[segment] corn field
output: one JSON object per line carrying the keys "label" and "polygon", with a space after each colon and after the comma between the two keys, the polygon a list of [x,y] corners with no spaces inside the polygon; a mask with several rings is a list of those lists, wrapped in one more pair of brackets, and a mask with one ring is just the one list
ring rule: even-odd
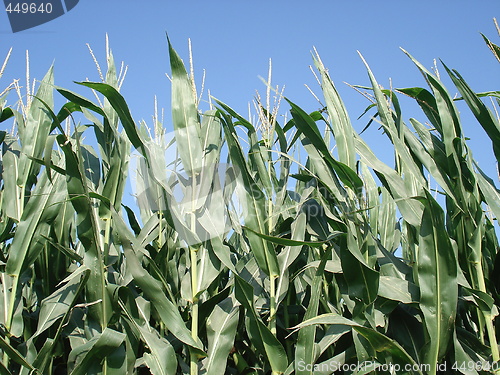
{"label": "corn field", "polygon": [[[211,97],[204,112],[194,79],[169,41],[172,98],[170,119],[164,124],[156,112],[153,126],[135,122],[120,88],[124,76],[117,71],[111,51],[107,48],[107,69],[100,82],[78,82],[89,96],[55,86],[52,67],[30,95],[23,96],[18,84],[7,85],[0,97],[0,123],[13,131],[1,131],[0,252],[0,374],[209,374],[477,374],[500,373],[497,321],[500,302],[500,259],[496,219],[500,218],[500,193],[497,176],[487,176],[472,157],[458,107],[472,112],[475,131],[487,133],[497,164],[500,160],[499,90],[477,94],[459,73],[443,63],[441,69],[454,85],[450,92],[439,78],[406,52],[423,78],[423,87],[384,90],[365,63],[371,87],[355,87],[369,99],[366,112],[392,145],[392,166],[380,160],[354,128],[345,106],[318,53],[312,57],[322,94],[320,109],[308,112],[272,86],[269,77],[265,98],[256,97],[254,118],[247,119],[220,100]],[[410,97],[421,108],[421,118],[405,119],[400,97]],[[486,45],[500,63],[500,48],[483,35]],[[57,96],[66,102],[59,108],[54,107]]]}

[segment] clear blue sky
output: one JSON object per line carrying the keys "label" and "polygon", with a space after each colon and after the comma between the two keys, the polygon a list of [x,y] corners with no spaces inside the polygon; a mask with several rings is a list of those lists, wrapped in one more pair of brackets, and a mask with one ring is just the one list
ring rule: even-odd
{"label": "clear blue sky", "polygon": [[[0,61],[11,46],[15,49],[4,76],[0,80],[0,91],[15,78],[23,78],[25,74],[25,50],[30,52],[31,76],[41,79],[48,68],[55,61],[55,84],[92,97],[91,91],[76,85],[72,81],[100,79],[85,44],[90,43],[101,64],[105,66],[105,33],[109,35],[111,47],[118,63],[124,61],[129,68],[122,91],[136,120],[144,119],[151,125],[154,95],[158,96],[159,106],[165,108],[167,126],[169,126],[169,82],[165,76],[169,70],[166,31],[180,55],[187,61],[187,39],[191,38],[194,52],[195,74],[199,83],[204,69],[208,72],[205,85],[214,96],[246,114],[247,103],[253,99],[256,89],[263,93],[266,89],[258,77],[267,75],[269,57],[273,60],[273,83],[285,87],[285,95],[308,111],[318,110],[319,106],[303,85],[307,84],[320,93],[310,69],[312,46],[316,47],[343,97],[351,117],[357,118],[368,104],[366,100],[342,83],[368,85],[369,80],[356,50],[363,54],[381,84],[388,87],[390,77],[394,87],[425,86],[425,82],[411,62],[398,48],[403,47],[428,68],[432,67],[434,58],[440,58],[450,67],[458,70],[476,91],[500,90],[499,66],[478,34],[482,32],[499,44],[499,39],[492,21],[493,17],[500,19],[500,2],[496,0],[349,1],[237,0],[226,1],[132,0],[80,0],[79,4],[64,16],[29,30],[12,34],[5,12],[0,11]],[[492,149],[484,133],[472,120],[466,130],[477,159],[491,176],[494,172],[491,153],[483,152]],[[378,146],[379,131],[374,127],[365,134],[378,153],[385,151]],[[412,116],[424,120],[424,116],[404,101],[405,120]],[[353,124],[359,132],[366,123],[367,118]],[[9,104],[15,99],[15,95],[9,95]],[[450,83],[450,91],[456,93]]]}

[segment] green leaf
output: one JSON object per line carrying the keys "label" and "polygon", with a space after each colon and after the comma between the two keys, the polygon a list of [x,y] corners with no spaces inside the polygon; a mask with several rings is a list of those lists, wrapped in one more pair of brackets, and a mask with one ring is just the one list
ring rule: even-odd
{"label": "green leaf", "polygon": [[57,138],[59,145],[63,150],[65,156],[66,168],[66,185],[69,198],[77,215],[77,226],[78,238],[85,249],[84,264],[90,269],[90,273],[88,282],[89,286],[86,290],[87,298],[91,301],[100,301],[99,305],[91,306],[90,311],[90,315],[99,322],[103,329],[107,324],[109,317],[110,309],[107,292],[105,290],[106,281],[104,271],[104,261],[102,256],[101,241],[99,237],[100,229],[96,215],[89,193],[82,158],[81,149],[77,133],[76,146],[73,150],[73,143],[63,135],[58,135]]}
{"label": "green leaf", "polygon": [[166,375],[174,373],[177,369],[177,360],[173,346],[164,338],[160,337],[159,333],[144,320],[146,317],[143,311],[139,312],[140,310],[136,300],[132,299],[132,293],[127,290],[131,304],[126,304],[120,299],[119,304],[126,315],[129,322],[135,330],[137,335],[139,335],[149,350],[149,353],[144,353],[143,357],[146,364],[153,374]]}
{"label": "green leaf", "polygon": [[441,131],[442,127],[440,118],[439,117],[438,110],[435,97],[427,90],[423,88],[417,87],[412,88],[402,88],[395,90],[415,99],[427,117],[435,127]]}
{"label": "green leaf", "polygon": [[82,111],[81,107],[87,108],[105,117],[104,111],[98,106],[92,102],[80,95],[66,89],[62,88],[56,88],[59,93],[69,101],[69,103],[66,103],[60,110],[57,116],[60,123],[69,115],[75,111]]}
{"label": "green leaf", "polygon": [[396,277],[386,276],[380,276],[379,281],[379,287],[378,294],[383,297],[389,299],[402,302],[406,304],[415,303],[419,303],[419,291],[418,287],[414,284],[406,280],[401,279]]}
{"label": "green leaf", "polygon": [[162,290],[160,282],[148,273],[142,266],[132,248],[128,239],[121,234],[122,238],[122,244],[127,262],[127,268],[137,284],[143,291],[146,296],[150,299],[157,312],[165,325],[178,339],[196,349],[204,356],[202,348],[199,345],[191,336],[190,332],[185,325],[183,320],[177,308],[166,296],[164,291]]}
{"label": "green leaf", "polygon": [[[310,364],[315,363],[319,354],[319,349],[315,341],[316,337],[316,326],[309,326],[307,327],[303,327],[299,332],[295,352],[295,366],[297,375],[313,374],[313,371],[300,371],[300,362]],[[311,285],[311,297],[304,317],[304,321],[310,319],[318,315],[318,310],[320,301],[322,285],[324,281],[323,277],[328,251],[324,254],[317,269]]]}
{"label": "green leaf", "polygon": [[469,366],[469,364],[482,363],[488,363],[485,361],[481,361],[477,358],[472,359],[464,349],[462,345],[456,336],[456,332],[453,333],[454,345],[455,363],[457,368],[465,375],[478,375],[478,373],[475,369],[475,366]]}
{"label": "green leaf", "polygon": [[[126,102],[122,95],[113,87],[105,83],[93,82],[75,82],[81,85],[94,89],[104,95],[118,115],[118,116],[129,139],[133,146],[141,152],[143,156],[147,158],[144,143],[137,130],[136,126]],[[101,109],[97,111],[94,105],[92,108],[86,107],[95,111],[98,113],[103,113]]]}
{"label": "green leaf", "polygon": [[0,348],[8,357],[9,358],[15,362],[28,369],[33,371],[35,370],[33,366],[29,363],[21,353],[12,346],[8,340],[2,335],[0,335]]}
{"label": "green leaf", "polygon": [[491,112],[479,97],[474,92],[456,70],[450,70],[443,62],[443,65],[454,83],[462,95],[463,98],[480,124],[488,135],[492,142],[494,152],[498,163],[500,163],[500,124],[498,120]]}
{"label": "green leaf", "polygon": [[335,232],[331,233],[328,239],[323,241],[302,241],[272,236],[257,232],[245,226],[242,227],[254,233],[258,236],[270,242],[278,245],[287,246],[301,246],[305,245],[313,247],[320,247],[324,244],[330,241],[334,238],[341,235],[346,234],[342,232]]}
{"label": "green leaf", "polygon": [[238,309],[233,298],[228,297],[224,300],[215,306],[207,320],[207,334],[208,344],[207,361],[205,365],[207,370],[207,375],[217,375],[225,372],[227,365],[227,360],[230,352],[233,347],[238,323]]}
{"label": "green leaf", "polygon": [[[261,269],[271,277],[275,277],[279,275],[279,267],[276,254],[273,247],[269,242],[258,236],[255,232],[264,234],[268,233],[269,228],[266,224],[265,209],[266,203],[263,193],[251,174],[246,160],[243,155],[242,148],[237,139],[237,134],[231,119],[227,116],[221,115],[221,121],[224,127],[225,136],[228,144],[230,157],[235,166],[239,169],[240,176],[235,176],[236,182],[241,184],[241,188],[238,195],[239,202],[242,206],[245,216],[244,215],[245,226],[251,230],[246,231],[246,235],[249,241],[251,250],[255,257]],[[217,103],[225,109],[230,108],[220,102]]]}
{"label": "green leaf", "polygon": [[[280,266],[280,275],[277,280],[276,293],[277,297],[277,306],[279,306],[291,286],[290,279],[290,271],[294,272],[290,267],[299,256],[302,250],[302,245],[298,245],[296,246],[288,246],[281,251],[277,258]],[[306,234],[306,226],[307,222],[306,213],[301,210],[289,228],[291,228],[291,238],[295,241],[303,241]]]}
{"label": "green leaf", "polygon": [[[392,91],[384,90],[381,89],[366,61],[361,57],[367,70],[371,83],[377,105],[379,117],[383,127],[389,138],[393,144],[395,153],[398,159],[396,170],[402,175],[406,173],[411,175],[415,183],[426,185],[422,177],[419,169],[410,154],[410,149],[404,143],[404,138],[405,128],[402,121],[401,115],[401,111],[397,97]],[[389,108],[389,99],[394,107],[394,111]],[[409,172],[403,172],[403,168]]]}
{"label": "green leaf", "polygon": [[282,373],[286,370],[288,363],[287,357],[284,348],[278,339],[274,336],[266,325],[261,320],[256,311],[254,304],[254,296],[252,286],[245,281],[240,276],[235,275],[235,295],[238,300],[245,308],[251,320],[250,324],[256,328],[257,336],[252,337],[258,341],[258,345],[264,348],[265,353],[273,372]]}
{"label": "green leaf", "polygon": [[426,350],[425,362],[431,364],[431,373],[435,373],[435,367],[445,355],[452,339],[452,335],[458,300],[457,265],[456,257],[447,232],[445,228],[444,217],[442,209],[430,194],[426,192],[427,199],[423,202],[425,207],[419,234],[419,246],[417,262],[417,279],[421,294],[420,305],[424,318],[424,322],[430,342]]}
{"label": "green leaf", "polygon": [[442,129],[438,129],[441,136],[447,161],[447,174],[460,182],[454,186],[457,195],[461,197],[465,196],[465,190],[473,191],[470,185],[471,172],[464,167],[465,141],[463,135],[462,126],[459,113],[452,98],[443,84],[436,76],[431,73],[420,63],[407,52],[403,50],[404,53],[409,57],[422,73],[433,92],[436,100],[436,105]]}
{"label": "green leaf", "polygon": [[485,200],[493,214],[499,221],[500,219],[500,192],[495,186],[492,180],[476,165],[476,167],[479,173],[476,176],[479,187],[481,192],[484,196]]}
{"label": "green leaf", "polygon": [[354,130],[351,124],[347,111],[343,102],[318,54],[313,57],[316,68],[320,71],[321,76],[322,90],[326,101],[327,109],[330,122],[335,138],[338,151],[339,161],[354,170],[356,166],[356,151],[354,143]]}
{"label": "green leaf", "polygon": [[72,375],[85,375],[90,373],[90,369],[106,357],[111,354],[121,346],[125,339],[125,334],[106,327],[103,332],[89,341],[87,343],[72,350],[67,361],[76,364],[70,373]]}
{"label": "green leaf", "polygon": [[407,188],[403,179],[397,172],[386,164],[379,160],[365,142],[360,137],[356,137],[356,147],[363,163],[372,168],[375,172],[383,184],[390,193],[397,205],[405,220],[413,226],[418,227],[421,221],[421,217],[423,210],[423,206],[419,201],[415,200],[411,190]]}
{"label": "green leaf", "polygon": [[173,48],[168,39],[170,62],[172,73],[172,117],[177,147],[185,172],[190,176],[194,176],[201,172],[203,151],[200,136],[201,125],[199,121],[195,95],[192,85],[181,59]]}
{"label": "green leaf", "polygon": [[[292,328],[295,330],[314,325],[337,325],[350,327],[364,337],[376,351],[385,355],[391,355],[395,363],[416,365],[414,359],[395,341],[377,331],[367,327],[362,326],[346,318],[334,313],[327,313],[304,321]],[[419,371],[413,371],[416,373],[423,374]]]}
{"label": "green leaf", "polygon": [[41,167],[37,164],[34,164],[30,157],[40,159],[45,148],[47,138],[50,132],[51,119],[46,110],[44,103],[49,106],[53,106],[53,82],[54,78],[53,69],[53,65],[44,77],[37,91],[35,96],[41,100],[34,99],[31,103],[24,123],[17,126],[22,147],[22,151],[19,158],[19,163],[17,181],[18,186],[25,188],[30,188],[36,175],[37,175]]}
{"label": "green leaf", "polygon": [[0,113],[0,122],[3,122],[7,120],[12,117],[14,117],[14,113],[11,108],[7,107],[8,108],[3,108],[1,112]]}
{"label": "green leaf", "polygon": [[365,259],[363,259],[360,251],[354,240],[351,233],[348,233],[347,248],[342,248],[339,255],[341,260],[342,268],[344,272],[343,274],[348,286],[349,296],[361,299],[365,305],[369,305],[377,298],[379,286],[379,272],[369,267]]}
{"label": "green leaf", "polygon": [[491,42],[485,35],[481,34],[488,47],[492,52],[498,61],[500,62],[500,47],[497,45]]}
{"label": "green leaf", "polygon": [[68,313],[73,306],[80,291],[87,281],[90,270],[86,266],[81,266],[63,282],[67,282],[66,285],[59,288],[50,295],[42,300],[37,329],[33,336],[39,335],[54,324],[59,319],[68,314]]}
{"label": "green leaf", "polygon": [[11,275],[18,277],[23,270],[23,266],[27,266],[25,262],[28,252],[30,244],[38,239],[34,238],[34,234],[43,216],[45,208],[47,209],[51,197],[59,192],[55,189],[58,185],[56,179],[62,179],[61,175],[56,176],[53,183],[51,184],[46,174],[43,174],[37,184],[33,191],[32,196],[24,208],[20,221],[15,233],[6,267],[6,272]]}
{"label": "green leaf", "polygon": [[423,363],[420,352],[425,342],[424,327],[422,325],[418,310],[407,309],[406,306],[400,305],[391,313],[390,319],[388,336],[389,336],[399,343],[418,363]]}
{"label": "green leaf", "polygon": [[359,191],[363,185],[362,181],[353,169],[352,169],[347,165],[336,160],[332,156],[320,134],[314,121],[310,116],[294,103],[287,99],[286,99],[292,108],[291,112],[297,127],[310,141],[318,150],[328,164],[335,172],[341,181],[355,191]]}

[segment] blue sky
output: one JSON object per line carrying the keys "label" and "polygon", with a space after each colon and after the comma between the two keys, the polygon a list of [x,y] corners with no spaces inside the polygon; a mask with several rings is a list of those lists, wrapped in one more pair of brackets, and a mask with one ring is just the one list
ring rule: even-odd
{"label": "blue sky", "polygon": [[[381,1],[319,1],[270,0],[194,1],[80,0],[79,4],[65,15],[43,25],[15,34],[11,32],[6,13],[0,10],[0,61],[10,48],[14,48],[12,58],[0,82],[3,89],[15,78],[25,80],[25,51],[30,50],[31,77],[41,78],[54,61],[56,85],[76,91],[92,98],[91,92],[72,83],[87,79],[97,81],[99,77],[86,45],[90,44],[99,61],[105,66],[105,36],[107,32],[116,61],[128,64],[128,73],[122,91],[136,120],[145,119],[150,125],[154,107],[154,94],[158,97],[159,106],[165,108],[167,128],[169,124],[169,82],[164,73],[169,73],[166,31],[180,55],[187,61],[187,39],[191,38],[194,55],[195,73],[198,83],[206,69],[205,87],[214,96],[246,115],[248,102],[254,98],[256,89],[264,95],[265,87],[258,77],[267,75],[269,59],[273,60],[273,85],[286,86],[285,95],[309,112],[319,109],[319,105],[304,86],[308,85],[319,94],[319,89],[309,68],[312,63],[310,50],[315,45],[338,88],[353,119],[357,118],[368,104],[364,98],[343,83],[369,85],[368,76],[356,51],[361,51],[381,84],[388,88],[390,78],[394,87],[426,86],[414,64],[398,49],[402,46],[425,66],[431,68],[435,58],[441,59],[450,67],[458,70],[476,91],[498,90],[500,86],[499,66],[483,42],[479,32],[499,43],[492,17],[500,18],[499,0]],[[466,132],[476,157],[491,176],[495,172],[490,143],[475,121],[464,113],[467,124]],[[365,135],[379,156],[384,151],[380,131],[374,125]],[[423,115],[408,101],[403,101],[403,115],[425,121]],[[359,132],[367,122],[367,118],[353,122]],[[12,94],[7,100],[11,105],[16,98]],[[451,93],[457,91],[449,84]]]}

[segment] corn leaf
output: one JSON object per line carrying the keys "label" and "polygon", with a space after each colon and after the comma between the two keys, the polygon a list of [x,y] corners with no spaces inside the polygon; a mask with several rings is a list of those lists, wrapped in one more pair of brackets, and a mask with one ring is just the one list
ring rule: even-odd
{"label": "corn leaf", "polygon": [[207,320],[207,336],[208,342],[207,361],[206,366],[208,375],[212,375],[219,374],[225,371],[227,364],[227,359],[230,352],[233,347],[238,323],[238,309],[231,297],[224,300],[215,306]]}
{"label": "corn leaf", "polygon": [[256,329],[257,335],[253,338],[259,341],[259,346],[263,347],[266,355],[273,372],[282,373],[287,369],[287,359],[285,351],[282,345],[278,340],[265,325],[257,314],[254,304],[254,298],[252,286],[238,276],[235,276],[235,295],[238,300],[246,309],[251,320],[250,324],[252,324]]}
{"label": "corn leaf", "polygon": [[203,151],[200,136],[200,124],[196,104],[196,100],[194,96],[192,86],[182,61],[171,45],[170,40],[168,40],[170,60],[170,64],[172,72],[172,117],[177,147],[185,172],[190,176],[195,176],[200,172],[202,165],[202,159]]}
{"label": "corn leaf", "polygon": [[435,372],[435,367],[443,358],[449,345],[452,335],[457,306],[458,295],[457,272],[457,260],[444,225],[444,217],[442,209],[429,193],[427,193],[427,200],[423,202],[425,207],[419,234],[419,247],[417,265],[417,278],[420,291],[420,307],[423,313],[425,325],[430,340],[425,359],[432,366],[431,373]]}

